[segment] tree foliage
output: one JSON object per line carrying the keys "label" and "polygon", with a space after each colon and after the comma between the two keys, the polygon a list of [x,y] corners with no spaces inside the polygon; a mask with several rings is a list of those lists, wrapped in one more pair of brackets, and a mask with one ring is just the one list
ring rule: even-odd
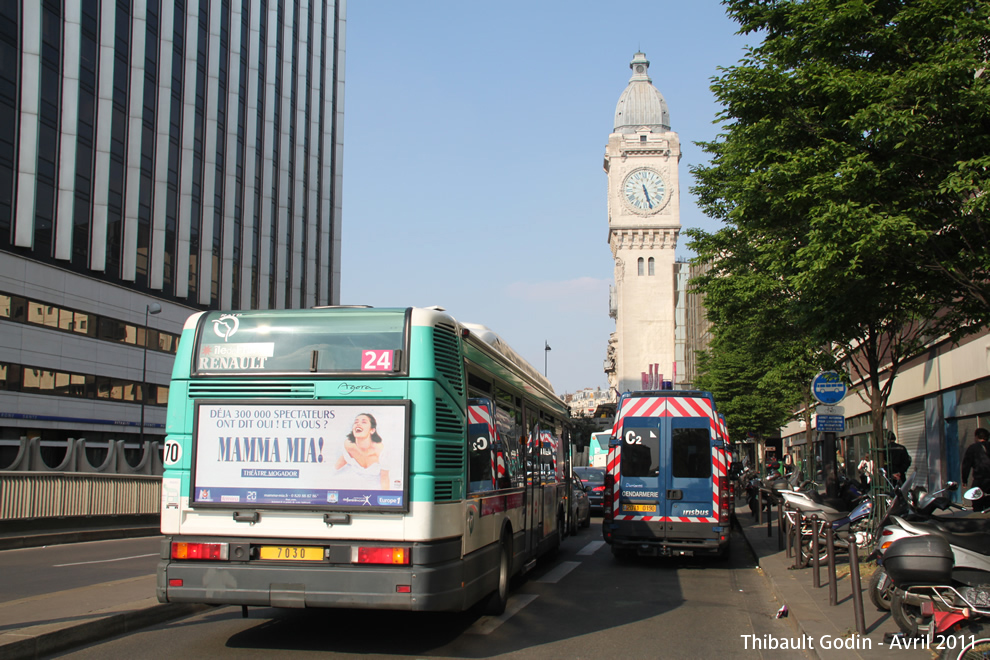
{"label": "tree foliage", "polygon": [[[700,282],[718,339],[712,351],[739,351],[734,341],[753,341],[755,355],[772,355],[793,367],[817,359],[814,347],[836,347],[841,354],[858,356],[860,374],[871,377],[867,391],[877,432],[896,369],[936,333],[950,328],[962,334],[990,322],[984,191],[990,176],[990,91],[982,71],[990,35],[990,4],[983,0],[726,0],[723,4],[744,33],[764,37],[737,65],[723,69],[711,86],[723,108],[718,120],[725,131],[716,141],[702,144],[712,164],[693,168],[696,192],[707,215],[725,222],[719,232],[688,231],[699,260],[713,264],[712,274]],[[753,327],[766,327],[768,314],[778,316],[779,338]],[[763,312],[749,313],[752,305],[769,305]]]}

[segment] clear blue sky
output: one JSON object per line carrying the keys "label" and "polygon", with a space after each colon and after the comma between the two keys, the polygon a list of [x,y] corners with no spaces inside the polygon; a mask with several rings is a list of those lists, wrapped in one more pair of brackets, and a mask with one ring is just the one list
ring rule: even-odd
{"label": "clear blue sky", "polygon": [[[342,268],[341,303],[377,306],[443,306],[459,320],[488,325],[542,372],[547,358],[547,373],[558,394],[607,384],[602,367],[614,322],[608,315],[608,289],[613,280],[613,263],[607,241],[606,176],[601,166],[618,99],[630,77],[629,63],[637,49],[648,55],[653,83],[665,97],[684,152],[680,165],[682,227],[718,228],[696,208],[688,168],[706,159],[694,143],[715,138],[717,105],[708,86],[718,67],[737,64],[747,43],[716,0],[658,0],[633,3],[581,0],[475,2],[471,0],[351,0],[347,7],[344,126]],[[677,249],[678,257],[690,257],[683,234]]]}

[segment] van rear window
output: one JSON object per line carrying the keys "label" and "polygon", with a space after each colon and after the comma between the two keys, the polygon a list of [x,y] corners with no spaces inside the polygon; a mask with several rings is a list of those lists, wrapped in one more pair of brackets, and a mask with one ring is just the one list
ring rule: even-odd
{"label": "van rear window", "polygon": [[657,427],[651,428],[624,428],[622,444],[620,470],[623,477],[640,477],[657,476],[659,472],[660,446]]}
{"label": "van rear window", "polygon": [[676,478],[707,478],[712,476],[712,465],[709,430],[702,428],[673,428],[672,433],[671,451],[672,455],[672,476]]}

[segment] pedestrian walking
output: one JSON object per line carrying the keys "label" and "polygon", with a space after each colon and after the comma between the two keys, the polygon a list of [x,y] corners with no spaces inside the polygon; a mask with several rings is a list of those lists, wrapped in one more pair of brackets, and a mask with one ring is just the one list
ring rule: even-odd
{"label": "pedestrian walking", "polygon": [[962,463],[962,480],[965,485],[972,471],[972,486],[980,488],[985,494],[981,499],[974,501],[973,505],[974,511],[983,511],[990,508],[990,448],[987,443],[990,433],[987,429],[980,427],[974,431],[974,441],[965,451]]}

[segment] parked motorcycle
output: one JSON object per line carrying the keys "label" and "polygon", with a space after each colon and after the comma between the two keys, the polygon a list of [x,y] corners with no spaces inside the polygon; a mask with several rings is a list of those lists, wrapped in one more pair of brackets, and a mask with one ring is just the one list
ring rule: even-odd
{"label": "parked motorcycle", "polygon": [[785,531],[790,530],[800,514],[802,522],[800,535],[802,559],[809,560],[813,554],[813,539],[816,534],[819,538],[818,561],[826,561],[828,557],[826,538],[827,524],[832,527],[834,548],[848,548],[850,539],[855,539],[858,546],[870,543],[873,536],[869,518],[873,508],[873,499],[868,495],[860,494],[854,483],[847,479],[840,484],[840,497],[827,499],[815,490],[783,490],[779,493],[785,503]]}
{"label": "parked motorcycle", "polygon": [[[894,542],[902,538],[915,535],[898,524],[897,517],[914,522],[933,520],[950,531],[968,531],[964,526],[966,517],[974,513],[954,503],[944,493],[957,491],[958,483],[951,481],[942,489],[930,494],[923,486],[896,488],[888,481],[891,491],[889,505],[886,512],[877,525],[880,530],[869,558],[876,561],[877,567],[871,576],[868,586],[868,592],[871,602],[880,610],[890,610],[892,591],[892,584],[883,565],[883,552]],[[947,515],[940,515],[939,511],[953,511]]]}
{"label": "parked motorcycle", "polygon": [[[948,657],[955,657],[964,638],[968,642],[990,637],[990,519],[980,524],[969,521],[970,526],[980,526],[980,531],[960,532],[947,532],[936,523],[911,523],[899,517],[899,524],[918,535],[897,540],[888,547],[883,556],[883,564],[894,586],[891,602],[891,614],[903,632],[909,635],[949,635],[953,642],[943,641],[943,647],[952,652]],[[965,494],[967,500],[982,498],[982,491],[976,487]]]}

